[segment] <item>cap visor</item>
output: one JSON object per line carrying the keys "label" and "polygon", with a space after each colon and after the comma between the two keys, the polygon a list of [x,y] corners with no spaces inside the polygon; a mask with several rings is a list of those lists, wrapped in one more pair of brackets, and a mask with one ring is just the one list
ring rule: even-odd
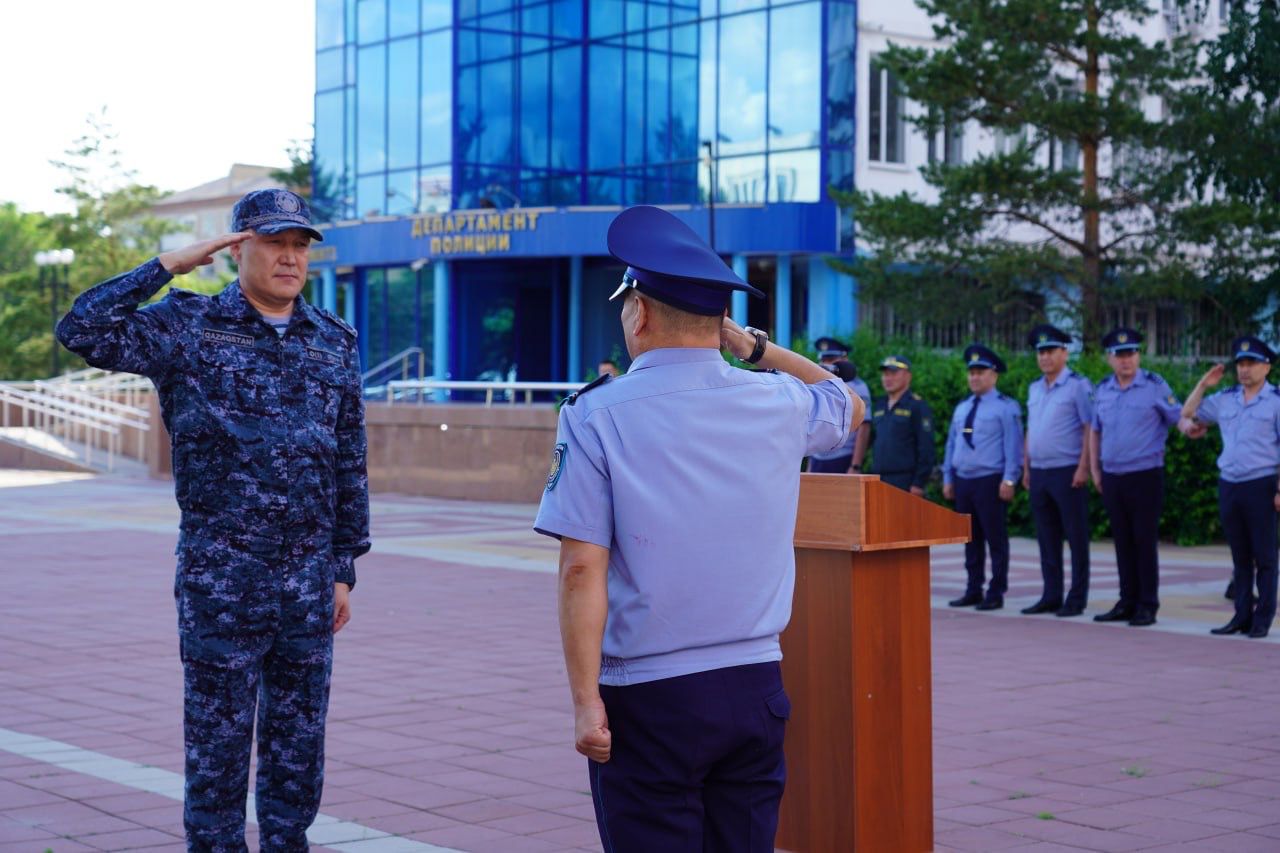
{"label": "cap visor", "polygon": [[275,234],[290,230],[299,230],[305,232],[314,240],[322,243],[324,239],[323,234],[314,228],[306,225],[290,222],[275,222],[273,223],[265,223],[251,230],[258,234]]}

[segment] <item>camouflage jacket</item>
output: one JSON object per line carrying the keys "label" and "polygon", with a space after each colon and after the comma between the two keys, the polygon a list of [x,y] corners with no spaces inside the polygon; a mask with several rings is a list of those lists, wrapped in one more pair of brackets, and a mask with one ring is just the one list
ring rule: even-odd
{"label": "camouflage jacket", "polygon": [[155,258],[130,271],[99,284],[79,296],[56,330],[59,342],[97,368],[142,374],[154,382],[171,442],[176,498],[182,513],[182,530],[217,536],[232,545],[266,556],[280,551],[287,537],[329,538],[334,556],[336,581],[355,584],[354,559],[370,550],[364,410],[355,331],[334,315],[309,305],[300,296],[286,332],[281,337],[246,300],[236,280],[214,297],[174,289],[158,303],[137,307],[173,278]]}

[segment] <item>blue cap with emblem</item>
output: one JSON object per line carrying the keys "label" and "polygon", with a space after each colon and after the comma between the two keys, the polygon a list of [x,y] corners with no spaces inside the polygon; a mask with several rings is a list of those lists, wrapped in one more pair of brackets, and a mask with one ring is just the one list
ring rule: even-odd
{"label": "blue cap with emblem", "polygon": [[1144,339],[1142,334],[1132,328],[1124,327],[1118,327],[1105,335],[1102,341],[1103,349],[1112,354],[1139,350]]}
{"label": "blue cap with emblem", "polygon": [[1007,368],[1005,363],[994,351],[983,345],[975,343],[968,346],[964,351],[963,357],[968,368],[987,368],[992,369],[999,373],[1005,372]]}
{"label": "blue cap with emblem", "polygon": [[259,234],[273,234],[292,229],[304,230],[313,240],[323,241],[323,234],[312,226],[309,208],[305,200],[295,193],[282,189],[266,189],[251,192],[242,197],[235,205],[232,212],[232,230],[237,232],[251,230]]}
{"label": "blue cap with emblem", "polygon": [[706,316],[723,314],[732,290],[741,290],[761,298],[765,294],[738,277],[710,247],[690,228],[668,211],[653,206],[636,206],[623,211],[612,222],[606,235],[609,253],[628,266],[621,285],[609,299],[615,299],[630,288],[683,311]]}
{"label": "blue cap with emblem", "polygon": [[842,342],[831,337],[824,336],[813,342],[819,358],[838,358],[846,356],[849,351],[849,347]]}
{"label": "blue cap with emblem", "polygon": [[1034,327],[1028,335],[1028,345],[1038,351],[1053,348],[1066,348],[1071,342],[1071,336],[1050,324],[1042,324]]}
{"label": "blue cap with emblem", "polygon": [[911,361],[905,357],[898,355],[889,355],[884,358],[880,364],[880,370],[911,370]]}
{"label": "blue cap with emblem", "polygon": [[1275,353],[1270,347],[1257,337],[1251,336],[1240,336],[1232,341],[1231,348],[1233,354],[1233,361],[1248,359],[1272,363],[1275,359]]}

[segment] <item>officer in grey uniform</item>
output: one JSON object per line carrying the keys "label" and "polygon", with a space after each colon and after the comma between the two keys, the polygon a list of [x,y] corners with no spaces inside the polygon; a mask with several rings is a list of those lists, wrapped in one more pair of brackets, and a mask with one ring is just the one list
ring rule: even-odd
{"label": "officer in grey uniform", "polygon": [[931,409],[921,396],[910,389],[912,378],[910,361],[903,356],[889,355],[880,363],[880,379],[887,396],[875,398],[871,406],[872,442],[872,458],[870,473],[877,475],[886,483],[921,497],[932,473],[936,456]]}
{"label": "officer in grey uniform", "polygon": [[[956,511],[970,514],[972,533],[964,551],[967,580],[965,595],[948,603],[954,607],[974,606],[981,611],[1001,609],[1008,584],[1009,548],[1007,512],[1022,465],[1023,437],[1019,403],[996,390],[997,375],[1007,370],[1001,357],[982,344],[972,344],[963,352],[972,394],[955,409],[950,425],[943,464],[944,498],[955,501]],[[991,554],[991,582],[983,596],[984,568],[987,547]]]}
{"label": "officer in grey uniform", "polygon": [[1158,534],[1164,493],[1164,451],[1170,427],[1179,421],[1182,407],[1165,380],[1155,373],[1141,369],[1139,350],[1144,336],[1131,328],[1119,327],[1105,335],[1102,342],[1114,374],[1100,381],[1095,390],[1095,414],[1091,425],[1089,457],[1094,481],[1101,494],[1111,523],[1119,577],[1119,601],[1110,611],[1093,616],[1099,622],[1124,621],[1138,627],[1154,624],[1159,606]]}
{"label": "officer in grey uniform", "polygon": [[[1088,432],[1093,416],[1092,382],[1067,367],[1069,335],[1047,323],[1033,328],[1028,343],[1035,350],[1042,377],[1029,385],[1026,448],[1023,469],[1023,486],[1027,488],[1035,521],[1044,585],[1040,600],[1020,612],[1027,615],[1051,612],[1060,617],[1081,616],[1087,604],[1090,566],[1087,482],[1089,477]],[[1071,547],[1071,584],[1064,600],[1063,534]]]}
{"label": "officer in grey uniform", "polygon": [[[1280,390],[1266,381],[1276,353],[1262,341],[1254,336],[1240,336],[1231,343],[1239,384],[1204,398],[1206,391],[1221,382],[1226,366],[1218,364],[1205,373],[1182,407],[1179,429],[1193,439],[1202,437],[1208,424],[1218,423],[1223,437],[1223,453],[1218,457],[1220,514],[1232,554],[1235,610],[1229,623],[1210,632],[1221,635],[1242,633],[1254,638],[1266,637],[1275,615],[1277,592],[1277,514],[1280,510],[1280,494],[1277,490],[1277,471],[1280,466]],[[1254,598],[1255,579],[1259,595]]]}
{"label": "officer in grey uniform", "polygon": [[[575,717],[576,748],[586,757],[602,844],[609,851],[697,850],[772,853],[785,772],[782,744],[790,705],[781,681],[779,636],[790,616],[794,576],[793,536],[802,457],[840,445],[863,417],[862,405],[836,377],[804,357],[769,342],[762,331],[740,328],[725,315],[731,290],[760,293],[736,276],[692,230],[665,210],[642,206],[623,211],[608,228],[608,250],[628,268],[616,293],[631,367],[623,377],[598,381],[569,398],[560,410],[557,443],[534,529],[560,540],[559,616]],[[721,346],[762,371],[732,368],[719,352]]]}
{"label": "officer in grey uniform", "polygon": [[[294,193],[277,189],[248,193],[233,209],[233,234],[160,255],[83,293],[57,327],[58,340],[95,367],[141,374],[154,381],[171,443],[176,497],[182,513],[175,592],[184,676],[185,826],[191,851],[242,851],[251,742],[257,718],[258,765],[256,801],[262,851],[303,851],[321,799],[333,636],[350,617],[349,592],[356,582],[353,561],[369,549],[364,410],[355,334],[346,322],[303,301],[309,244],[323,236],[312,227],[306,202]],[[241,275],[214,298],[176,289],[156,304],[139,307],[176,276],[211,262],[213,254],[228,246]]]}
{"label": "officer in grey uniform", "polygon": [[[812,473],[850,473],[860,469],[867,449],[870,425],[865,421],[858,430],[853,431],[841,446],[830,451],[816,454],[810,457],[807,470]],[[849,387],[851,391],[863,401],[864,407],[870,407],[871,395],[867,383],[858,377],[856,367],[848,359],[849,346],[832,337],[822,337],[815,341],[819,364],[839,376]]]}

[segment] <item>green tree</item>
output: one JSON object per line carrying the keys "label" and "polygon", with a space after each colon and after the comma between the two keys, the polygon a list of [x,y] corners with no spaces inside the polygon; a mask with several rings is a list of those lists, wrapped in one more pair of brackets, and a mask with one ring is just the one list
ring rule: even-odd
{"label": "green tree", "polygon": [[[935,22],[936,49],[891,45],[878,60],[898,80],[902,93],[922,108],[909,121],[931,135],[947,124],[972,123],[1000,141],[993,152],[959,163],[934,162],[921,170],[937,200],[863,192],[837,194],[838,201],[852,208],[869,254],[843,267],[857,276],[863,295],[927,321],[956,321],[958,304],[974,318],[999,317],[1021,307],[1076,326],[1089,344],[1096,344],[1108,307],[1188,279],[1185,262],[1156,252],[1170,242],[1168,213],[1185,189],[1167,167],[1163,124],[1145,114],[1143,98],[1166,98],[1193,76],[1194,51],[1186,40],[1148,44],[1135,34],[1135,25],[1151,16],[1149,0],[916,0]],[[1108,153],[1113,167],[1101,168]]]}
{"label": "green tree", "polygon": [[37,269],[33,260],[35,253],[49,247],[48,222],[43,214],[20,212],[13,203],[0,204],[0,379],[17,379],[45,375],[48,370],[52,338],[49,294],[40,288]]}

